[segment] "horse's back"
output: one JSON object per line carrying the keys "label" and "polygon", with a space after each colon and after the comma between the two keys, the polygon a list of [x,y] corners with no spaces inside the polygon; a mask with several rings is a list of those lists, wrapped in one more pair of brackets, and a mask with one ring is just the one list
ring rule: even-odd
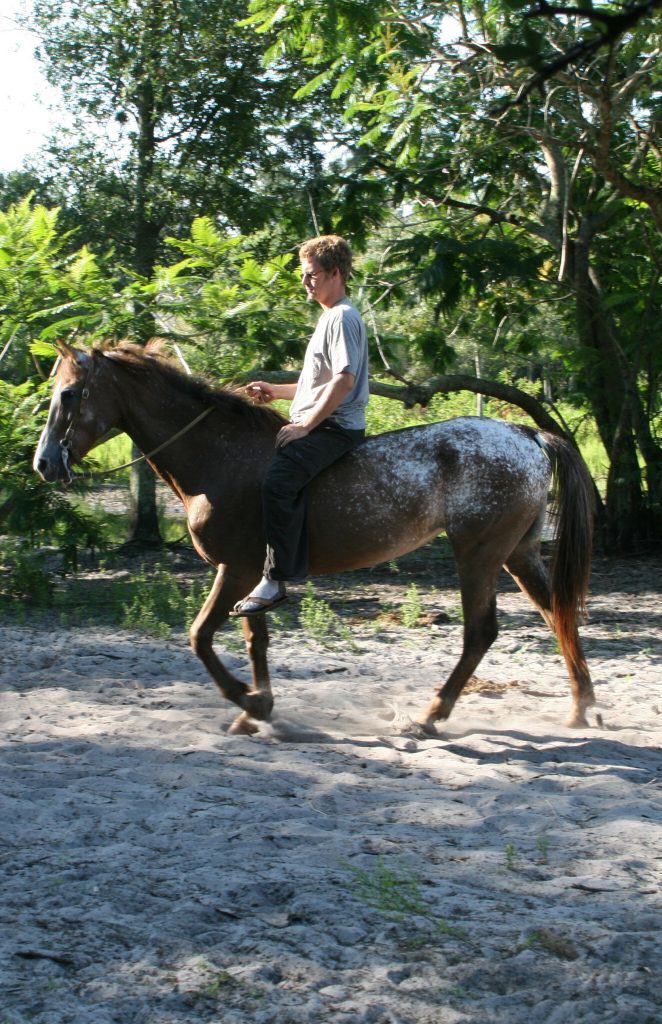
{"label": "horse's back", "polygon": [[[394,431],[372,437],[321,475],[311,486],[311,538],[313,550],[330,531],[351,549],[367,544],[374,562],[390,557],[419,546],[444,530],[452,537],[494,527],[500,523],[525,518],[532,523],[545,506],[550,476],[550,464],[531,431],[505,422],[475,417],[465,417]],[[379,547],[379,558],[373,551]]]}

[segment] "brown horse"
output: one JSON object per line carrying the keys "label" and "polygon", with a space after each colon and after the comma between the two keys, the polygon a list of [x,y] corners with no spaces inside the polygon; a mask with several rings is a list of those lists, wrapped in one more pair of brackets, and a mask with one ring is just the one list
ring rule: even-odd
{"label": "brown horse", "polygon": [[[420,719],[421,727],[433,733],[435,721],[447,718],[467,681],[497,636],[496,581],[503,566],[537,607],[557,637],[567,665],[574,703],[569,725],[586,725],[585,712],[594,702],[592,685],[576,627],[588,585],[592,527],[591,482],[580,456],[567,441],[548,433],[487,419],[468,417],[394,431],[372,438],[320,475],[309,487],[310,575],[342,571],[375,565],[415,549],[445,530],[457,560],[464,617],[464,643],[459,661]],[[149,462],[183,502],[195,550],[218,570],[216,580],[190,631],[191,644],[224,695],[242,709],[232,731],[255,733],[257,720],[268,720],[273,706],[267,663],[268,634],[264,615],[242,620],[253,681],[252,689],[229,672],[212,648],[213,637],[235,604],[260,579],[265,546],[261,520],[260,481],[274,451],[274,439],[284,420],[273,410],[253,406],[232,391],[214,389],[177,371],[162,359],[127,346],[87,353],[63,346],[48,418],[34,458],[35,469],[48,481],[69,479],[68,462],[77,462],[113,428],[125,431],[145,454],[165,445]],[[540,555],[540,540],[552,471],[556,478],[559,527],[551,583]],[[207,409],[211,412],[182,436],[181,432]]]}

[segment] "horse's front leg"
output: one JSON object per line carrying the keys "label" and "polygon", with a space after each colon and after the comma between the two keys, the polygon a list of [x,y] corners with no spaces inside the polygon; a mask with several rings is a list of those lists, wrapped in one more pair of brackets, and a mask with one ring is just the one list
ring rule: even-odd
{"label": "horse's front leg", "polygon": [[[252,674],[253,691],[250,695],[252,699],[260,694],[265,695],[266,703],[271,709],[273,704],[267,659],[267,654],[269,639],[265,614],[255,616],[243,617],[241,621]],[[258,731],[258,727],[251,720],[251,712],[244,710],[232,724],[229,729],[229,733],[253,734]]]}
{"label": "horse's front leg", "polygon": [[[248,723],[248,718],[268,719],[273,706],[266,666],[266,642],[262,646],[258,640],[254,647],[257,655],[249,648],[253,673],[254,691],[233,675],[223,664],[213,650],[213,636],[227,619],[229,611],[254,585],[257,580],[241,574],[233,575],[226,566],[220,566],[210,593],[192,625],[189,632],[192,649],[202,661],[216,683],[224,697],[241,707],[245,713],[234,723],[233,730],[250,733],[256,731],[256,727]],[[266,624],[263,632],[266,639]]]}

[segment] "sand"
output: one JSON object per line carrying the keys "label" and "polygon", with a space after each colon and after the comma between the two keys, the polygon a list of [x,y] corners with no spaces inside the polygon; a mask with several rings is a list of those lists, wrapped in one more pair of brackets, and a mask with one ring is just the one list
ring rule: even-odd
{"label": "sand", "polygon": [[[334,602],[344,595],[358,650],[341,641],[326,649],[295,628],[280,631],[270,650],[277,705],[273,723],[254,739],[225,734],[235,710],[221,700],[181,635],[166,642],[99,625],[64,628],[50,621],[0,627],[3,741],[0,850],[3,878],[0,1019],[1,1024],[253,1024],[329,1021],[340,1024],[539,1024],[652,1024],[660,1019],[660,742],[662,738],[660,563],[598,561],[593,581],[590,624],[583,630],[604,726],[572,732],[561,725],[570,704],[563,663],[541,620],[509,585],[500,598],[502,633],[440,737],[416,739],[401,731],[452,666],[458,649],[457,597],[448,565],[410,574],[378,574],[323,580],[317,592]],[[369,623],[381,606],[395,603],[417,577],[427,610],[445,609],[450,622],[407,630],[386,618],[379,633]],[[245,660],[233,639],[232,665],[245,674]]]}

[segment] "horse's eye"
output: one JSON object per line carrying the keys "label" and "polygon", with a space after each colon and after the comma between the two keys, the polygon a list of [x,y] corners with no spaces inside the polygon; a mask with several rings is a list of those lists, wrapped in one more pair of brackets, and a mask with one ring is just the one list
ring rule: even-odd
{"label": "horse's eye", "polygon": [[73,401],[75,396],[75,392],[73,388],[66,388],[61,392],[60,399],[63,405],[67,407],[71,405]]}

